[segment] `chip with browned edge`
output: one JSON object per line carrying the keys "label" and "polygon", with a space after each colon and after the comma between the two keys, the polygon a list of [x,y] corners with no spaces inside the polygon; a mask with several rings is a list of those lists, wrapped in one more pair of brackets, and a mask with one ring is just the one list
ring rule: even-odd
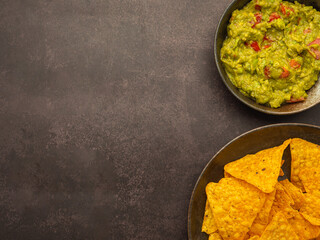
{"label": "chip with browned edge", "polygon": [[214,219],[209,203],[208,199],[206,202],[204,217],[203,220],[202,228],[202,232],[209,234],[216,232],[217,230],[216,223],[215,225]]}
{"label": "chip with browned edge", "polygon": [[285,149],[288,145],[290,143],[291,139],[285,141],[282,145],[276,147],[263,150],[255,154],[250,154],[236,161],[229,163],[225,165],[224,170],[230,174],[235,177],[243,180],[255,186],[265,193],[269,193],[273,191],[277,182],[279,174],[282,161],[282,156]]}
{"label": "chip with browned edge", "polygon": [[306,168],[319,167],[320,167],[320,146],[316,144],[307,141],[299,138],[293,138],[290,144],[291,156],[292,160],[291,161],[291,182],[298,187],[304,191],[304,188],[301,182],[301,180],[299,176],[300,171]]}
{"label": "chip with browned edge", "polygon": [[313,191],[312,193],[308,193],[304,194],[306,199],[305,204],[301,207],[300,212],[306,220],[307,219],[311,224],[315,225],[320,226],[320,192],[318,191]]}
{"label": "chip with browned edge", "polygon": [[206,192],[216,225],[217,225],[219,233],[223,238],[225,240],[242,240],[245,236],[265,201],[265,194],[255,187],[241,180],[234,178],[223,178],[217,183],[209,183],[206,188]]}
{"label": "chip with browned edge", "polygon": [[313,239],[319,236],[320,234],[320,228],[319,226],[315,226],[313,225],[308,221],[297,211],[294,217],[288,219],[289,224],[291,225],[297,234],[301,239]]}
{"label": "chip with browned edge", "polygon": [[272,220],[265,230],[260,238],[260,240],[278,240],[282,239],[287,240],[299,240],[299,238],[292,227],[289,223],[284,215],[280,212],[278,212],[273,218]]}
{"label": "chip with browned edge", "polygon": [[[313,167],[311,168],[302,169],[299,174],[299,178],[300,178],[303,185],[306,191],[306,192],[319,191],[320,191],[320,168]],[[320,160],[320,155],[319,157],[319,162]]]}
{"label": "chip with browned edge", "polygon": [[301,189],[292,184],[288,179],[284,179],[286,180],[280,181],[280,182],[283,186],[287,193],[290,195],[294,202],[293,208],[297,210],[299,210],[304,203],[305,202],[305,198],[303,193],[302,193]]}

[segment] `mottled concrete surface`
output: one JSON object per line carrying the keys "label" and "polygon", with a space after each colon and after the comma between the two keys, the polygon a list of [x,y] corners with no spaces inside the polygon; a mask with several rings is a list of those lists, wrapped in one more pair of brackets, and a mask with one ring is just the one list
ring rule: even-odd
{"label": "mottled concrete surface", "polygon": [[206,0],[53,0],[0,0],[0,217],[0,239],[25,240],[60,239],[133,239],[168,240],[187,239],[187,213],[189,200],[194,185],[201,171],[211,157],[224,145],[239,134],[256,127],[277,122],[300,122],[318,124],[320,105],[298,115],[283,117],[272,117],[253,111],[238,101],[229,93],[219,77],[213,58],[213,39],[218,19],[230,1]]}

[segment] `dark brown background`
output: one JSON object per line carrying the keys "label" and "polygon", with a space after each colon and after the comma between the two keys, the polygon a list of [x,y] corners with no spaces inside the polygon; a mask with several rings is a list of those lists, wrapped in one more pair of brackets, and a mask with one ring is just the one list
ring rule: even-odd
{"label": "dark brown background", "polygon": [[230,1],[203,0],[0,0],[0,239],[24,240],[51,239],[133,239],[168,240],[187,239],[187,213],[189,201],[193,187],[202,169],[213,155],[230,140],[242,133],[255,127],[278,122],[297,122],[319,124],[320,105],[294,116],[268,116],[251,110],[229,93],[218,75],[213,56],[213,39],[218,20]]}

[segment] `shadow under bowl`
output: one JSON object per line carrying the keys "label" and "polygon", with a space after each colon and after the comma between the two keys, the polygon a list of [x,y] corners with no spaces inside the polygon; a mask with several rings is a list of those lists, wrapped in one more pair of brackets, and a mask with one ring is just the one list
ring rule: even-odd
{"label": "shadow under bowl", "polygon": [[[226,38],[227,34],[227,27],[233,11],[237,9],[241,9],[252,0],[234,0],[225,11],[222,16],[220,20],[216,31],[214,48],[215,60],[218,70],[223,81],[232,94],[242,102],[248,106],[256,110],[267,114],[278,115],[287,115],[301,112],[310,108],[314,106],[320,102],[320,88],[319,79],[316,83],[311,89],[307,91],[308,97],[305,101],[297,103],[285,104],[280,107],[275,109],[267,106],[256,103],[256,102],[248,97],[244,96],[232,83],[229,78],[226,72],[222,63],[220,53],[222,46],[223,42]],[[312,6],[320,12],[320,0],[315,1],[311,0],[298,0],[298,2],[309,6]],[[290,0],[288,1],[295,2]]]}

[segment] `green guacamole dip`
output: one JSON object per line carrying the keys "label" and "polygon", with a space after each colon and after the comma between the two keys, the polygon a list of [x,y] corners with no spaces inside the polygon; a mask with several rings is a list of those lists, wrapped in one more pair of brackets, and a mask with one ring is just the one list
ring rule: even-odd
{"label": "green guacamole dip", "polygon": [[306,90],[310,89],[317,81],[320,68],[320,13],[310,6],[306,6],[297,2],[293,3],[279,0],[253,0],[242,9],[234,11],[231,18],[228,27],[228,35],[221,50],[221,59],[228,75],[233,84],[245,95],[253,99],[258,103],[267,105],[273,108],[278,108],[284,103],[290,103],[302,101],[307,97]]}

